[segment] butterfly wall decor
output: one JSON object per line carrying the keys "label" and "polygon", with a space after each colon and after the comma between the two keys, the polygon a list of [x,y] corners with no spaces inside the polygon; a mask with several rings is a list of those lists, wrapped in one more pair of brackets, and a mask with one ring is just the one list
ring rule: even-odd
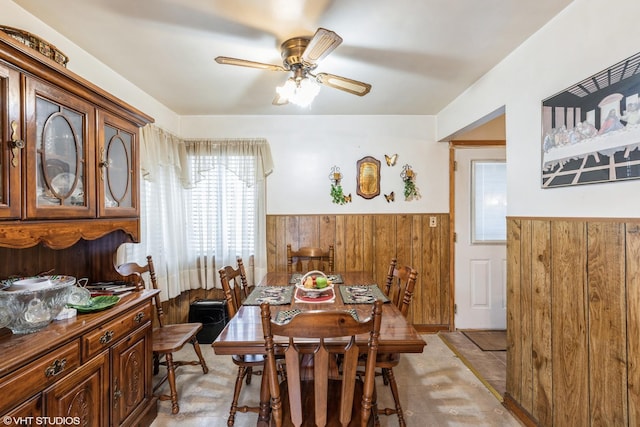
{"label": "butterfly wall decor", "polygon": [[343,196],[344,200],[345,203],[349,203],[352,202],[352,197],[350,192],[348,195],[345,195]]}
{"label": "butterfly wall decor", "polygon": [[393,166],[395,165],[397,160],[398,154],[394,154],[391,156],[389,156],[385,154],[385,159],[388,166]]}
{"label": "butterfly wall decor", "polygon": [[390,194],[384,194],[384,196],[388,204],[389,203],[395,201],[395,194],[393,190]]}

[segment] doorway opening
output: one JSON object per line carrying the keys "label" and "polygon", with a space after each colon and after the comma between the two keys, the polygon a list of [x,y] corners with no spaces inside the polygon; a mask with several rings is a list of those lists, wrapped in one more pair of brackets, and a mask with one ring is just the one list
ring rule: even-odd
{"label": "doorway opening", "polygon": [[[450,227],[452,234],[450,242],[451,264],[451,306],[450,331],[440,333],[443,340],[469,367],[501,401],[506,387],[506,350],[490,348],[484,350],[464,333],[497,331],[506,335],[506,238],[501,231],[492,227],[493,221],[486,222],[484,215],[506,215],[506,135],[504,110],[500,110],[479,121],[479,125],[463,130],[450,141]],[[502,230],[506,230],[506,221],[502,219],[504,226]],[[491,180],[503,181],[497,184]],[[462,245],[464,250],[458,251]]]}

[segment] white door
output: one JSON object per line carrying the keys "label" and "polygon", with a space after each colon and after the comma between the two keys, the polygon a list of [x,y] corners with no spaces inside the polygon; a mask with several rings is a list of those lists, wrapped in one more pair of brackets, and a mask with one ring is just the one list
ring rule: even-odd
{"label": "white door", "polygon": [[456,148],[455,157],[457,168],[455,179],[455,302],[456,306],[455,325],[456,329],[506,329],[506,167],[504,146],[494,148]]}

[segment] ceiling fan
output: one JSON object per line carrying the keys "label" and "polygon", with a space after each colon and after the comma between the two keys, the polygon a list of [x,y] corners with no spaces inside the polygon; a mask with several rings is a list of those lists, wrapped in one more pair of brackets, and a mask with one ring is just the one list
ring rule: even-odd
{"label": "ceiling fan", "polygon": [[275,71],[292,72],[292,76],[287,80],[283,86],[276,89],[277,93],[273,101],[273,105],[283,105],[290,102],[304,106],[308,105],[318,92],[320,88],[319,84],[327,86],[360,96],[366,95],[371,90],[371,85],[363,82],[327,73],[311,73],[318,65],[319,61],[325,57],[343,42],[342,38],[334,32],[323,28],[318,28],[313,37],[296,37],[288,39],[281,44],[281,55],[283,59],[283,66],[269,64],[222,56],[215,57],[215,61],[220,64],[233,65]]}

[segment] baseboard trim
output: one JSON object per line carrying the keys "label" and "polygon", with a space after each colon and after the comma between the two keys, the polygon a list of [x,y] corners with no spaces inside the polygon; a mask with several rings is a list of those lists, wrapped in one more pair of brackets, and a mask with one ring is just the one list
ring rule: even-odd
{"label": "baseboard trim", "polygon": [[436,333],[442,331],[449,331],[449,325],[447,324],[436,324],[434,325],[414,325],[414,328],[420,333]]}
{"label": "baseboard trim", "polygon": [[517,418],[527,427],[536,427],[539,425],[537,421],[532,418],[530,414],[515,401],[511,395],[507,392],[504,397],[503,405]]}

